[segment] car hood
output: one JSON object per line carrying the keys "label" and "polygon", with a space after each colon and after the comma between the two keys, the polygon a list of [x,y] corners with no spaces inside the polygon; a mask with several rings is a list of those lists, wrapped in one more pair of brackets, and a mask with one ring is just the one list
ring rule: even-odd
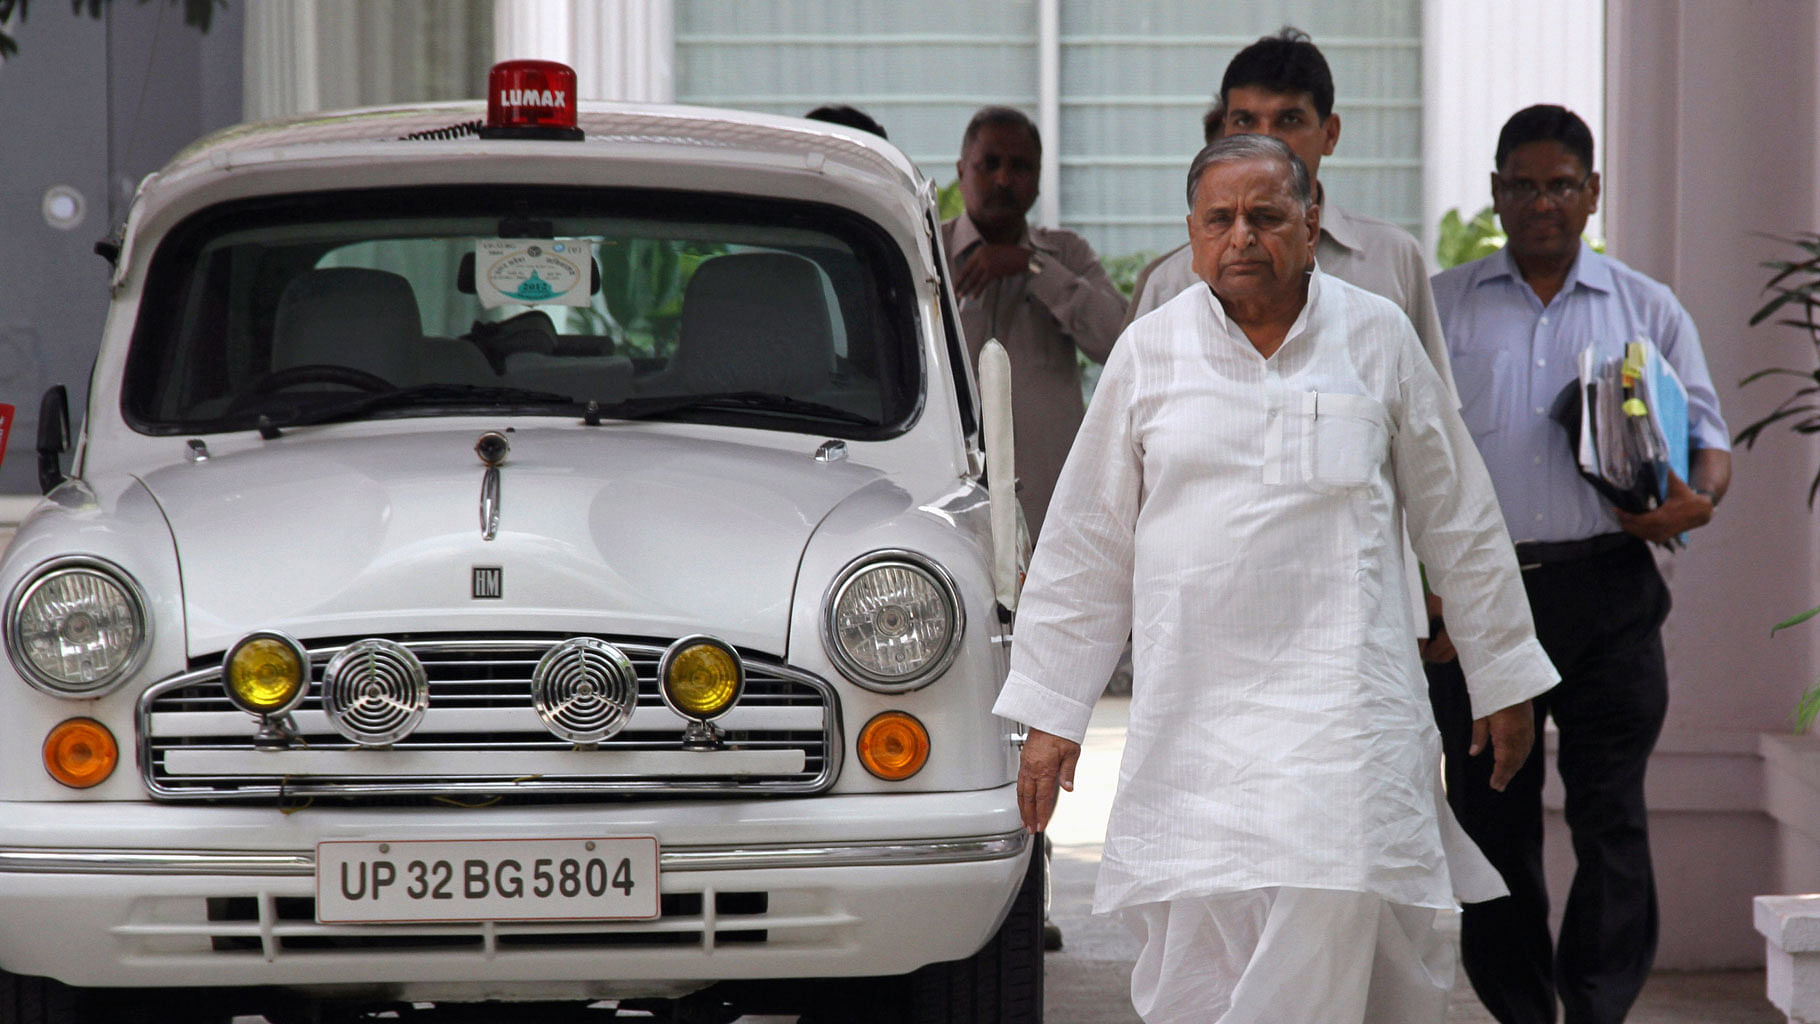
{"label": "car hood", "polygon": [[[817,462],[806,439],[799,450],[654,432],[639,425],[514,430],[499,478],[499,525],[495,539],[483,539],[480,510],[485,469],[473,449],[483,431],[451,429],[379,436],[291,434],[256,447],[151,472],[142,478],[170,523],[179,559],[191,656],[218,652],[252,629],[281,629],[302,639],[411,633],[584,632],[664,638],[705,631],[739,646],[785,654],[792,597],[803,547],[827,512],[881,474],[851,462]],[[499,595],[487,596],[476,569],[499,570]]]}

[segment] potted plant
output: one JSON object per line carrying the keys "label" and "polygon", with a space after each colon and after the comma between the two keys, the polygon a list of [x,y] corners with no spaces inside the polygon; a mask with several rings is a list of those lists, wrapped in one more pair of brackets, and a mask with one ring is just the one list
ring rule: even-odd
{"label": "potted plant", "polygon": [[[1809,233],[1785,240],[1801,251],[1801,258],[1765,261],[1764,266],[1774,272],[1765,287],[1772,296],[1748,321],[1753,326],[1769,320],[1804,331],[1815,356],[1814,365],[1805,369],[1773,367],[1754,372],[1741,381],[1742,386],[1770,377],[1790,377],[1799,382],[1794,391],[1766,415],[1742,429],[1734,440],[1749,449],[1771,427],[1781,423],[1796,434],[1812,436],[1820,433],[1820,233]],[[1804,691],[1794,714],[1797,731],[1805,731],[1820,714],[1820,682]],[[1771,634],[1820,615],[1820,606],[1789,617],[1772,627]],[[1807,494],[1807,505],[1811,511],[1820,492],[1820,472],[1816,472]]]}

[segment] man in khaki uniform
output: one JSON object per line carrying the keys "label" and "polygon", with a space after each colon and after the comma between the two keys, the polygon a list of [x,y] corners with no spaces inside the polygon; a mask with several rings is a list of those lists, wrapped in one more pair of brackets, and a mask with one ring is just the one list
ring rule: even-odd
{"label": "man in khaki uniform", "polygon": [[1055,481],[1085,412],[1076,349],[1102,364],[1112,350],[1125,310],[1124,300],[1106,274],[1091,246],[1074,232],[1031,226],[1026,218],[1038,195],[1041,143],[1037,126],[1023,113],[1007,107],[986,107],[974,115],[965,132],[958,168],[965,212],[941,226],[968,348],[975,359],[986,340],[996,337],[1005,347],[1011,362],[1019,496],[1033,540],[1039,535]]}

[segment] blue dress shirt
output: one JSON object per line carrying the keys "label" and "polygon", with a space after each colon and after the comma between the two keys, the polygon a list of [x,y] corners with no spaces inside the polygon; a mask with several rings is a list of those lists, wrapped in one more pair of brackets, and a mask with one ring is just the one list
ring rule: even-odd
{"label": "blue dress shirt", "polygon": [[1571,541],[1620,530],[1609,503],[1580,475],[1570,437],[1551,416],[1558,395],[1578,374],[1579,353],[1595,342],[1601,359],[1621,355],[1626,342],[1649,338],[1678,373],[1688,392],[1691,449],[1730,449],[1729,439],[1695,325],[1669,288],[1583,245],[1559,293],[1545,308],[1504,250],[1434,276],[1433,285],[1465,421],[1488,468],[1513,541]]}

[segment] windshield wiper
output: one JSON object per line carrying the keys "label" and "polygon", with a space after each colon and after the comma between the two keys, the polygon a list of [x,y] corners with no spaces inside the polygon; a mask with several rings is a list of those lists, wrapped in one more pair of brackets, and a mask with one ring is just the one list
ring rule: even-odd
{"label": "windshield wiper", "polygon": [[799,416],[833,420],[860,425],[877,426],[873,418],[836,406],[765,391],[736,391],[730,392],[661,396],[633,399],[601,408],[601,415],[628,420],[660,418],[673,413],[701,410],[745,410],[782,413]]}
{"label": "windshield wiper", "polygon": [[401,388],[391,391],[357,395],[343,401],[303,408],[293,408],[288,415],[263,414],[259,417],[261,433],[282,428],[317,424],[354,417],[381,410],[422,405],[454,404],[521,405],[575,405],[578,401],[572,396],[549,392],[507,387],[432,383]]}

